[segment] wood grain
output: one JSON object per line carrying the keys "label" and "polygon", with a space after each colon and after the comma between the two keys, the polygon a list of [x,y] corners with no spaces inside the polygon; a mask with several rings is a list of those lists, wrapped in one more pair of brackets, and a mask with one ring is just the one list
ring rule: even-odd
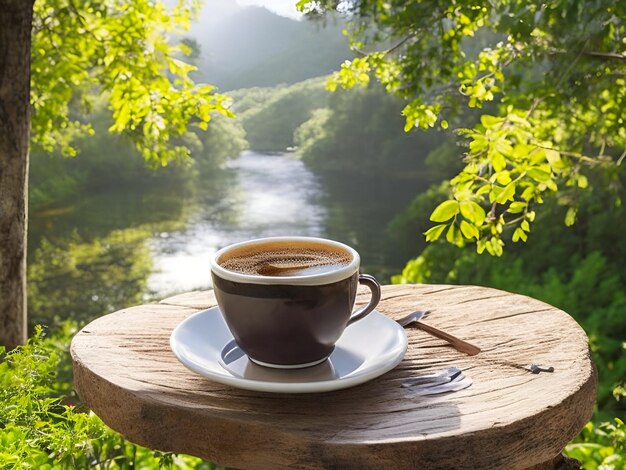
{"label": "wood grain", "polygon": [[[416,309],[432,310],[427,322],[479,346],[483,352],[471,357],[457,351],[448,344],[417,329],[406,330],[410,346],[402,363],[384,376],[354,388],[319,394],[275,394],[247,391],[221,385],[190,372],[176,360],[169,347],[169,336],[174,327],[190,314],[216,304],[212,292],[192,293],[166,299],[159,304],[129,308],[97,319],[78,333],[72,343],[76,388],[81,397],[107,424],[134,442],[160,450],[192,454],[229,467],[257,469],[270,468],[516,469],[553,466],[567,442],[577,434],[592,415],[595,398],[596,376],[585,333],[568,314],[537,300],[492,289],[472,286],[402,285],[383,287],[383,298],[377,309],[395,320]],[[451,366],[461,367],[475,382],[469,389],[447,395],[415,397],[399,384],[415,374]],[[532,363],[555,366],[555,373],[531,374],[522,367]],[[365,303],[370,295],[364,288],[356,302]]]}

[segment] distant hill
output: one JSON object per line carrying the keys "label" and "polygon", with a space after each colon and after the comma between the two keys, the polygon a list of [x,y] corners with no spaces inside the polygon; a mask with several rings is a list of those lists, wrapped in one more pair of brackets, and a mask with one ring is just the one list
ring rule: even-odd
{"label": "distant hill", "polygon": [[278,84],[291,84],[310,78],[325,75],[337,69],[346,58],[352,57],[347,40],[341,33],[342,24],[330,22],[325,26],[307,21],[299,21],[279,16],[261,7],[239,7],[233,1],[228,8],[222,8],[217,15],[212,16],[210,11],[203,13],[199,24],[193,27],[191,34],[200,44],[201,54],[198,65],[200,70],[199,79],[217,86],[222,91],[259,86],[274,86]]}

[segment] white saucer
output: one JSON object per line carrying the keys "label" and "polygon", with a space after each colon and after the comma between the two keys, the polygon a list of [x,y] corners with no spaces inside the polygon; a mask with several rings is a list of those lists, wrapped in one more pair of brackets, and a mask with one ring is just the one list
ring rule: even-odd
{"label": "white saucer", "polygon": [[252,363],[235,342],[217,306],[190,316],[180,323],[171,334],[170,343],[172,350],[181,363],[191,370],[214,381],[244,389],[267,392],[294,393],[309,393],[330,391],[350,387],[374,379],[395,367],[403,358],[407,348],[407,339],[403,328],[396,322],[376,311],[350,326],[345,330],[329,359],[316,366],[292,370],[271,369]]}

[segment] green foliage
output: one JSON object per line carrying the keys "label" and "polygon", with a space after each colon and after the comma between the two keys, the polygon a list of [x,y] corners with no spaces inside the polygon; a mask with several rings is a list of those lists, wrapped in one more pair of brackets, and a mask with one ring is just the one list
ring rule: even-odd
{"label": "green foliage", "polygon": [[[616,387],[615,387],[613,391],[613,395],[616,400],[621,400],[626,398],[626,388],[624,385],[620,385]],[[626,343],[625,341],[622,345],[623,349],[626,350]]]}
{"label": "green foliage", "polygon": [[425,163],[431,178],[434,181],[448,180],[460,171],[463,166],[462,161],[459,157],[460,147],[452,139],[448,139],[434,149],[426,156]]}
{"label": "green foliage", "polygon": [[91,125],[95,133],[75,136],[72,144],[76,151],[81,154],[81,158],[64,158],[57,152],[51,155],[38,148],[31,152],[29,191],[29,208],[36,209],[72,199],[76,193],[88,190],[92,192],[103,191],[111,187],[119,189],[126,187],[134,187],[138,184],[154,183],[156,180],[167,181],[181,180],[190,173],[184,165],[178,164],[152,171],[147,168],[139,153],[129,141],[121,136],[108,133],[112,120],[105,107],[105,100],[99,99],[95,104],[91,116]]}
{"label": "green foliage", "polygon": [[332,110],[328,108],[317,108],[311,114],[310,119],[301,124],[294,132],[294,143],[300,155],[306,155],[313,151],[312,149],[327,138],[326,130],[328,129],[327,124],[332,115]]}
{"label": "green foliage", "polygon": [[59,324],[62,319],[71,318],[76,321],[87,321],[105,313],[130,305],[141,303],[152,264],[149,250],[145,242],[153,232],[145,228],[112,231],[108,236],[85,241],[75,233],[69,237],[53,242],[43,238],[35,251],[28,266],[28,295],[31,323]]}
{"label": "green foliage", "polygon": [[239,121],[234,119],[229,119],[218,115],[213,119],[212,123],[207,132],[200,133],[196,133],[202,147],[198,152],[192,152],[193,161],[193,165],[197,170],[199,175],[205,177],[217,167],[221,166],[225,163],[227,159],[236,157],[249,146],[246,136],[246,132]]}
{"label": "green foliage", "polygon": [[432,185],[412,200],[405,210],[395,215],[389,225],[389,231],[392,235],[395,243],[405,255],[405,259],[423,251],[426,247],[427,243],[424,237],[416,235],[426,233],[430,230],[434,230],[428,220],[428,215],[432,208],[445,201],[450,190],[450,186],[449,182],[443,182],[436,185]]}
{"label": "green foliage", "polygon": [[[548,195],[558,193],[560,203],[568,208],[563,221],[569,226],[575,224],[579,195],[590,189],[614,189],[620,166],[626,155],[626,90],[624,50],[626,31],[626,4],[610,0],[548,3],[494,2],[479,5],[465,0],[451,3],[433,1],[348,1],[322,0],[298,2],[299,8],[313,16],[337,10],[348,18],[348,31],[353,49],[363,52],[361,56],[345,62],[327,84],[330,90],[368,85],[372,76],[389,92],[404,98],[405,130],[438,126],[445,129],[461,107],[480,109],[492,102],[498,103],[496,116],[485,112],[476,127],[457,131],[466,139],[465,168],[453,179],[448,208],[475,203],[484,207],[485,217],[466,217],[460,210],[434,214],[435,222],[445,224],[429,232],[429,242],[445,236],[447,241],[459,246],[475,242],[477,251],[502,256],[507,237],[515,243],[528,240],[531,225]],[[607,186],[589,185],[599,174],[607,175],[611,180]]]}
{"label": "green foliage", "polygon": [[106,108],[105,96],[94,102],[90,121],[96,135],[80,135],[75,138],[73,144],[82,158],[63,158],[58,154],[48,155],[40,149],[31,153],[29,195],[30,210],[70,201],[78,192],[105,192],[113,188],[117,190],[170,185],[193,187],[198,180],[202,182],[229,158],[236,157],[247,145],[244,131],[238,122],[220,115],[214,117],[207,131],[195,128],[187,132],[175,141],[189,149],[191,159],[161,168],[152,168],[143,161],[138,151],[126,137],[106,132],[113,122]]}
{"label": "green foliage", "polygon": [[315,109],[325,107],[328,97],[325,91],[322,79],[311,79],[289,86],[280,86],[273,88],[254,88],[247,90],[242,90],[231,93],[238,101],[233,108],[238,116],[237,120],[245,130],[249,147],[253,150],[269,152],[283,152],[294,146],[294,134],[299,126],[310,119]]}
{"label": "green foliage", "polygon": [[445,141],[454,141],[453,137],[442,133],[429,135],[407,134],[401,130],[401,102],[396,98],[388,95],[379,87],[372,87],[368,89],[335,93],[328,98],[328,106],[315,114],[296,131],[297,152],[306,164],[316,170],[339,172],[352,175],[356,174],[419,179],[429,178],[429,172],[424,163],[427,154]]}
{"label": "green foliage", "polygon": [[45,338],[41,327],[37,327],[33,336],[25,345],[5,354],[0,349],[0,468],[47,469],[81,469],[176,468],[217,469],[217,467],[193,457],[166,454],[134,445],[110,429],[94,413],[83,410],[71,393],[71,379],[62,375],[72,368],[68,350],[71,337],[76,333],[76,327],[66,323],[63,329],[50,338]]}
{"label": "green foliage", "polygon": [[[481,217],[466,217],[460,222],[455,213],[450,213],[444,218],[433,219],[437,211],[433,212],[431,220],[438,222],[445,222],[460,235],[455,242],[460,245],[473,238],[477,240],[477,252],[482,253],[485,249],[492,255],[502,255],[502,236],[505,227],[511,228],[513,242],[526,241],[536,214],[531,208],[543,203],[546,194],[555,193],[558,189],[554,178],[557,174],[568,190],[561,190],[560,201],[566,204],[579,197],[578,192],[588,186],[588,178],[581,174],[579,166],[573,165],[571,160],[562,158],[560,153],[550,148],[550,144],[534,141],[533,131],[537,128],[518,113],[511,113],[504,119],[483,114],[479,130],[464,129],[463,134],[472,138],[465,160],[468,164],[451,182],[454,188],[452,200],[447,201],[448,204],[459,203],[468,207],[479,204],[490,205],[488,217],[481,208]],[[573,225],[576,211],[570,206],[565,218],[566,225]],[[439,237],[430,237],[433,241]]]}
{"label": "green foliage", "polygon": [[622,420],[615,418],[612,422],[608,422],[597,425],[590,423],[587,424],[580,436],[567,446],[565,452],[567,455],[580,461],[584,470],[616,470],[626,468],[626,426]]}
{"label": "green foliage", "polygon": [[93,127],[85,122],[84,117],[70,115],[70,103],[78,104],[86,113],[92,108],[94,91],[107,97],[113,120],[110,131],[128,136],[142,156],[154,166],[164,166],[171,160],[186,160],[189,156],[189,148],[176,140],[184,135],[191,124],[205,130],[214,113],[231,116],[228,97],[215,93],[212,86],[194,84],[188,75],[196,68],[180,60],[180,55],[191,50],[184,43],[170,44],[170,38],[184,31],[196,6],[195,0],[182,0],[169,10],[161,3],[148,0],[125,2],[109,2],[101,0],[90,0],[77,5],[72,0],[55,0],[35,2],[33,27],[31,104],[33,109],[32,142],[47,152],[57,151],[70,156],[77,154],[72,142],[81,133],[93,134]]}
{"label": "green foliage", "polygon": [[77,193],[84,186],[86,178],[84,174],[79,171],[73,172],[69,172],[67,168],[67,162],[61,159],[52,157],[41,152],[32,152],[30,156],[28,204],[30,208],[42,207],[55,201],[63,201],[68,199]]}

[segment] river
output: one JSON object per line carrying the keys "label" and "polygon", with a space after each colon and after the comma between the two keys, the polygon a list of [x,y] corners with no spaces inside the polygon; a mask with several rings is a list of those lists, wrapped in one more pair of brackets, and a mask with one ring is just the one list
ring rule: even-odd
{"label": "river", "polygon": [[391,274],[398,272],[413,253],[404,252],[393,239],[386,227],[393,216],[403,210],[416,192],[415,182],[381,181],[373,177],[366,180],[337,175],[320,175],[314,173],[293,155],[273,155],[247,151],[193,188],[167,188],[146,186],[82,195],[69,205],[31,214],[29,240],[29,309],[38,320],[52,316],[85,319],[135,303],[159,299],[179,292],[210,288],[209,259],[216,250],[231,243],[259,237],[282,235],[320,236],[339,240],[356,248],[362,256],[362,271],[371,273],[385,283]]}
{"label": "river", "polygon": [[324,224],[326,219],[326,210],[320,203],[321,188],[318,180],[300,161],[287,155],[268,155],[248,151],[228,163],[227,170],[234,174],[218,203],[201,204],[184,229],[159,236],[149,240],[155,269],[148,282],[148,288],[161,295],[210,287],[209,258],[220,248],[229,244],[253,238],[284,235],[325,236]]}

